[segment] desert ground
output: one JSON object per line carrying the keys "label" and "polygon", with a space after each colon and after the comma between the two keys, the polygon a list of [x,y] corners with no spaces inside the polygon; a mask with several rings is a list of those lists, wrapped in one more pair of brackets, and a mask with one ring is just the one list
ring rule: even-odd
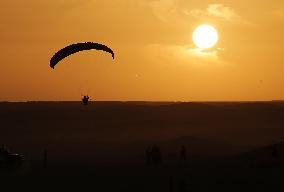
{"label": "desert ground", "polygon": [[[7,146],[11,152],[23,154],[25,159],[20,165],[10,167],[0,166],[0,174],[2,183],[6,181],[10,183],[17,181],[24,181],[25,185],[33,185],[35,180],[45,184],[41,186],[53,186],[54,183],[66,181],[70,187],[77,184],[79,180],[84,180],[84,186],[92,186],[94,191],[166,191],[173,192],[178,191],[284,191],[284,102],[278,101],[269,102],[91,102],[88,106],[84,106],[79,102],[28,102],[16,103],[4,102],[0,103],[0,144]],[[156,144],[160,150],[162,162],[157,165],[146,165],[146,149]],[[183,144],[186,150],[186,159],[180,160],[180,151]]]}

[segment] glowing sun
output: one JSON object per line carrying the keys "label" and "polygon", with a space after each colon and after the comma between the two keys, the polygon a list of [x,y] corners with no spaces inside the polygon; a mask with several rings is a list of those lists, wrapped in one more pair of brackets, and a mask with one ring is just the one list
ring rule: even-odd
{"label": "glowing sun", "polygon": [[210,25],[208,25],[204,24],[197,27],[194,31],[192,36],[194,44],[199,48],[204,49],[208,49],[214,47],[218,41],[219,37],[218,38],[218,33],[216,29]]}

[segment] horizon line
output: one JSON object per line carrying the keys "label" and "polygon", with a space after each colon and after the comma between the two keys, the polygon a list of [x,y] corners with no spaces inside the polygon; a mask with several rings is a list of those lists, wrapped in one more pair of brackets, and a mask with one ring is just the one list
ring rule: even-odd
{"label": "horizon line", "polygon": [[[189,100],[185,101],[177,100],[176,101],[172,100],[156,100],[158,101],[152,100],[92,100],[88,102],[92,102],[134,102],[153,103],[205,103],[203,102],[210,103],[219,103],[217,102],[228,103],[233,102],[237,103],[241,103],[260,102],[284,102],[284,98],[283,100],[279,99],[275,100]],[[57,102],[82,102],[79,100],[16,100],[12,101],[2,100],[0,103],[38,103]]]}

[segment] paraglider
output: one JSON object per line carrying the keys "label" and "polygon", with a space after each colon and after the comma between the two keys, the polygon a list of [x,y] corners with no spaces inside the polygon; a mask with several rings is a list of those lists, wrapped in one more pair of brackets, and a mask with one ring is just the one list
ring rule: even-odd
{"label": "paraglider", "polygon": [[54,68],[60,61],[69,56],[73,54],[82,51],[95,49],[93,50],[101,50],[107,52],[111,54],[113,59],[114,59],[114,51],[105,45],[97,43],[90,42],[86,42],[84,43],[78,43],[70,45],[60,50],[51,58],[50,63],[50,67],[54,69]]}

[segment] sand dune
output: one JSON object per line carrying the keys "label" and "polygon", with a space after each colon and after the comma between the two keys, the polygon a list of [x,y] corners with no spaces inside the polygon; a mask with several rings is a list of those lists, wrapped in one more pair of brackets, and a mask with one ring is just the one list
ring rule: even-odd
{"label": "sand dune", "polygon": [[[187,181],[191,183],[191,188],[197,191],[208,191],[210,187],[202,186],[203,181],[214,189],[227,191],[226,186],[239,185],[241,187],[229,191],[252,191],[256,183],[269,180],[266,186],[272,185],[277,189],[280,185],[277,179],[283,166],[279,164],[282,159],[273,162],[261,157],[266,155],[270,145],[277,141],[281,141],[284,134],[284,104],[280,102],[269,102],[231,103],[213,102],[209,103],[133,102],[93,102],[88,106],[83,106],[78,102],[27,102],[25,103],[0,103],[0,118],[1,126],[0,143],[6,145],[14,152],[23,153],[26,158],[25,165],[15,174],[35,176],[44,175],[50,176],[69,175],[93,177],[101,179],[101,184],[109,181],[122,184],[119,190],[126,191],[133,191],[133,188],[123,184],[123,179],[130,180],[133,187],[148,183],[141,191],[163,191],[168,190],[168,185],[164,185],[172,174],[177,181],[181,173]],[[145,167],[145,148],[156,143],[161,149],[163,160],[163,165],[159,170]],[[179,152],[181,145],[185,145],[188,153],[188,166],[180,170],[179,165]],[[42,168],[43,148],[48,150],[48,171]],[[264,159],[266,166],[264,172],[260,174],[260,168],[263,164],[258,163],[258,159]],[[153,184],[154,178],[158,178],[157,182]],[[259,185],[256,189],[265,189]],[[116,190],[110,186],[110,190]],[[252,157],[257,160],[251,161]],[[284,147],[280,147],[281,152]]]}

